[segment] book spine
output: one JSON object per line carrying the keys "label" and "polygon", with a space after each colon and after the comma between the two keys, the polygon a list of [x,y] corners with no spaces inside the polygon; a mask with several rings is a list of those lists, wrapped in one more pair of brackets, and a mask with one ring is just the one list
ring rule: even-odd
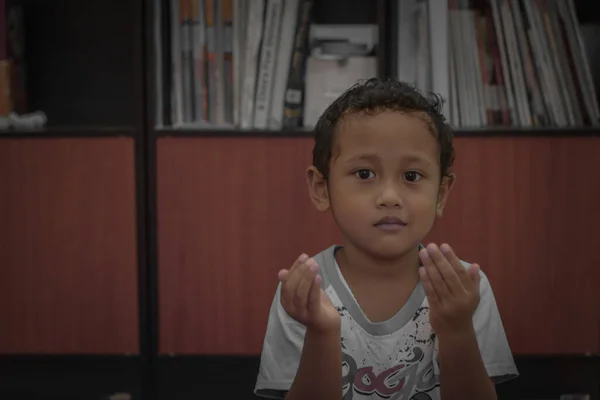
{"label": "book spine", "polygon": [[284,129],[294,129],[302,127],[304,98],[304,79],[308,50],[308,32],[312,9],[314,0],[303,0],[300,7],[294,44],[294,49],[286,89],[284,108]]}

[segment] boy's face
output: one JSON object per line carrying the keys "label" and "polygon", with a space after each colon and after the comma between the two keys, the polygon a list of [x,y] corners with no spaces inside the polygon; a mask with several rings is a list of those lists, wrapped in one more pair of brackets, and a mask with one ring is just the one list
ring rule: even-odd
{"label": "boy's face", "polygon": [[441,181],[438,142],[424,121],[424,114],[388,111],[372,116],[360,113],[347,116],[340,124],[335,134],[328,183],[314,167],[308,169],[308,182],[312,200],[321,212],[330,209],[347,243],[379,258],[392,259],[403,255],[416,248],[432,227],[436,216],[441,216],[453,179],[445,177]]}

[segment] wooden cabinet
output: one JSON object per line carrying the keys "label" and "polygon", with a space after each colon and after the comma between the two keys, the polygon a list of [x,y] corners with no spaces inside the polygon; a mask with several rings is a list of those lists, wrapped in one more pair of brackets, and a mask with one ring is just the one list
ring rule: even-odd
{"label": "wooden cabinet", "polygon": [[161,138],[158,143],[157,166],[157,192],[160,346],[160,353],[229,354],[257,354],[261,348],[268,312],[277,282],[277,270],[289,266],[301,252],[313,253],[336,238],[336,230],[327,215],[319,215],[310,203],[304,183],[304,170],[310,161],[311,140],[306,138]]}
{"label": "wooden cabinet", "polygon": [[511,346],[514,352],[522,354],[549,353],[575,354],[600,352],[600,254],[597,250],[599,236],[600,214],[597,204],[600,193],[600,169],[597,162],[600,151],[600,138],[563,137],[559,138],[496,137],[492,138],[460,138],[456,140],[457,156],[456,169],[457,181],[445,214],[431,236],[433,240],[447,241],[454,245],[462,259],[480,263],[492,284]]}
{"label": "wooden cabinet", "polygon": [[134,160],[133,138],[38,138],[0,139],[0,322],[0,354],[117,354],[138,352],[138,311]]}
{"label": "wooden cabinet", "polygon": [[[261,348],[269,309],[277,280],[276,271],[290,265],[300,252],[316,253],[340,238],[329,214],[319,215],[310,202],[304,182],[304,170],[311,160],[312,138],[162,138],[158,140],[157,177],[160,352],[199,354],[258,354]],[[600,171],[594,161],[600,153],[600,138],[516,138],[456,138],[457,159],[455,169],[458,178],[447,211],[428,239],[449,242],[463,259],[480,263],[492,283],[510,343],[515,353],[579,353],[600,351],[600,290],[600,255],[595,248],[600,217],[596,204],[600,194]]]}

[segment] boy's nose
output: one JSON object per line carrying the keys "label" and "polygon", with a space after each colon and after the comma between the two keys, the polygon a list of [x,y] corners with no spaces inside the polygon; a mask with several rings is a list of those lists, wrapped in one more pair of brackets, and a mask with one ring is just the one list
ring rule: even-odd
{"label": "boy's nose", "polygon": [[383,208],[398,208],[402,207],[402,201],[401,194],[397,187],[394,187],[394,185],[385,185],[380,193],[378,201],[378,207]]}

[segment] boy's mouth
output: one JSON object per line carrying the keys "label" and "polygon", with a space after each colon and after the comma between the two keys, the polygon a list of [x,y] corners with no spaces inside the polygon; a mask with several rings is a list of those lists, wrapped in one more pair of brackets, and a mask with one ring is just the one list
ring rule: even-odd
{"label": "boy's mouth", "polygon": [[380,229],[387,231],[396,231],[401,229],[406,226],[405,222],[399,218],[387,216],[382,218],[373,225]]}

